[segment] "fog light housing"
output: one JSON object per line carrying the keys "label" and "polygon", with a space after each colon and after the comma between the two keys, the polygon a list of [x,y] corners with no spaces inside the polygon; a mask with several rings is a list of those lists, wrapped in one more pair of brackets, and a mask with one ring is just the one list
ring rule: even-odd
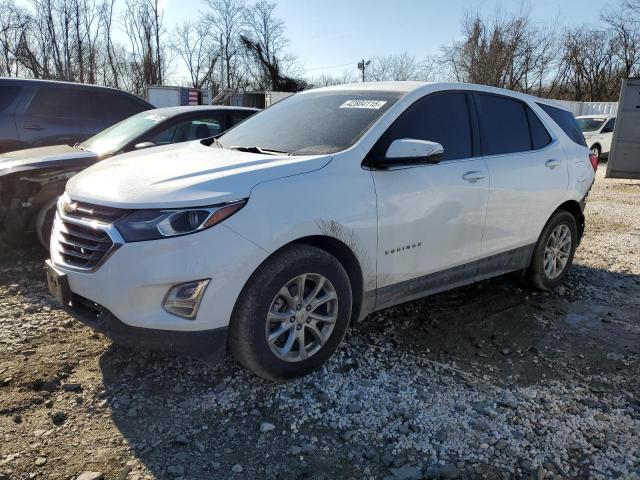
{"label": "fog light housing", "polygon": [[203,279],[179,284],[175,285],[168,290],[163,302],[163,308],[168,312],[179,317],[191,320],[195,319],[203,295],[211,279]]}

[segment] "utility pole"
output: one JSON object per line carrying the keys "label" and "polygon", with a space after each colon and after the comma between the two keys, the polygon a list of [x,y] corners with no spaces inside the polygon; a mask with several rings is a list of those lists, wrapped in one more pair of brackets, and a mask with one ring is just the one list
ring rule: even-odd
{"label": "utility pole", "polygon": [[362,71],[362,81],[364,84],[365,80],[365,71],[366,67],[370,65],[371,61],[369,60],[365,61],[365,59],[362,59],[362,61],[358,63],[358,69]]}

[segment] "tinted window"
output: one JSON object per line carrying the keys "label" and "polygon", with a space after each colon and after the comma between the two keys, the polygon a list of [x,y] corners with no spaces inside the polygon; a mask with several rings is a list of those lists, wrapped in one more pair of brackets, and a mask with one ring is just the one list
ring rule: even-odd
{"label": "tinted window", "polygon": [[32,100],[27,113],[31,115],[64,118],[92,119],[92,94],[89,90],[46,87],[41,87]]}
{"label": "tinted window", "polygon": [[148,109],[145,105],[133,98],[127,95],[115,92],[103,91],[98,91],[94,94],[97,109],[96,114],[96,118],[107,118],[110,120],[118,121]]}
{"label": "tinted window", "polygon": [[248,111],[232,111],[228,112],[228,116],[229,122],[228,128],[232,127],[243,121],[250,116],[256,112]]}
{"label": "tinted window", "polygon": [[492,155],[527,151],[531,149],[531,140],[528,121],[525,106],[522,102],[505,97],[490,95],[476,94],[476,101],[479,117],[483,154]]}
{"label": "tinted window", "polygon": [[0,112],[4,111],[13,101],[17,96],[21,88],[17,86],[0,86]]}
{"label": "tinted window", "polygon": [[529,121],[529,125],[531,134],[531,141],[534,149],[538,149],[543,147],[551,143],[552,139],[547,130],[537,116],[529,107],[525,107],[526,109]]}
{"label": "tinted window", "polygon": [[220,119],[210,118],[204,118],[200,119],[193,119],[181,122],[170,127],[154,135],[149,140],[157,145],[164,145],[172,143],[177,143],[205,138],[217,135],[222,132],[222,127]]}
{"label": "tinted window", "polygon": [[573,114],[565,110],[541,103],[537,103],[555,122],[565,133],[571,140],[580,145],[586,146],[586,143]]}
{"label": "tinted window", "polygon": [[610,133],[614,131],[615,123],[615,118],[612,118],[605,124],[601,131],[601,133]]}
{"label": "tinted window", "polygon": [[328,154],[340,151],[350,147],[370,128],[373,123],[393,105],[402,94],[394,92],[337,90],[300,93],[289,97],[254,115],[227,132],[219,139],[224,146],[257,146],[263,149],[284,151],[296,155]]}
{"label": "tinted window", "polygon": [[425,96],[413,104],[393,123],[376,144],[371,152],[372,158],[383,158],[391,143],[397,139],[407,138],[430,141],[440,143],[444,148],[443,160],[449,160],[472,157],[472,151],[471,128],[466,97],[465,93],[438,93]]}

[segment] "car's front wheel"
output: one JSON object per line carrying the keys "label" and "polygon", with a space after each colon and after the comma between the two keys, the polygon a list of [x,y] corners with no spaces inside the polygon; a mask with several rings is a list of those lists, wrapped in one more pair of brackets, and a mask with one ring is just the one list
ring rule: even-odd
{"label": "car's front wheel", "polygon": [[316,247],[301,244],[287,247],[271,257],[258,269],[247,283],[236,304],[229,328],[229,346],[235,358],[244,366],[259,376],[274,380],[288,379],[306,374],[322,366],[334,352],[345,335],[351,314],[352,292],[348,275],[341,263],[332,255]]}
{"label": "car's front wheel", "polygon": [[577,226],[575,218],[569,211],[559,210],[549,220],[543,230],[535,247],[528,273],[530,282],[536,287],[545,290],[553,289],[562,282],[570,270],[577,245]]}

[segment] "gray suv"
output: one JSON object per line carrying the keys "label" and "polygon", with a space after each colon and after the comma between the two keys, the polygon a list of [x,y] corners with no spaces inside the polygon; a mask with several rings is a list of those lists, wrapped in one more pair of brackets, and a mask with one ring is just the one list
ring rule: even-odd
{"label": "gray suv", "polygon": [[65,82],[8,78],[0,78],[0,153],[35,147],[62,144],[71,145],[83,141],[119,121],[142,111],[154,108],[151,104],[131,94],[110,88]]}

